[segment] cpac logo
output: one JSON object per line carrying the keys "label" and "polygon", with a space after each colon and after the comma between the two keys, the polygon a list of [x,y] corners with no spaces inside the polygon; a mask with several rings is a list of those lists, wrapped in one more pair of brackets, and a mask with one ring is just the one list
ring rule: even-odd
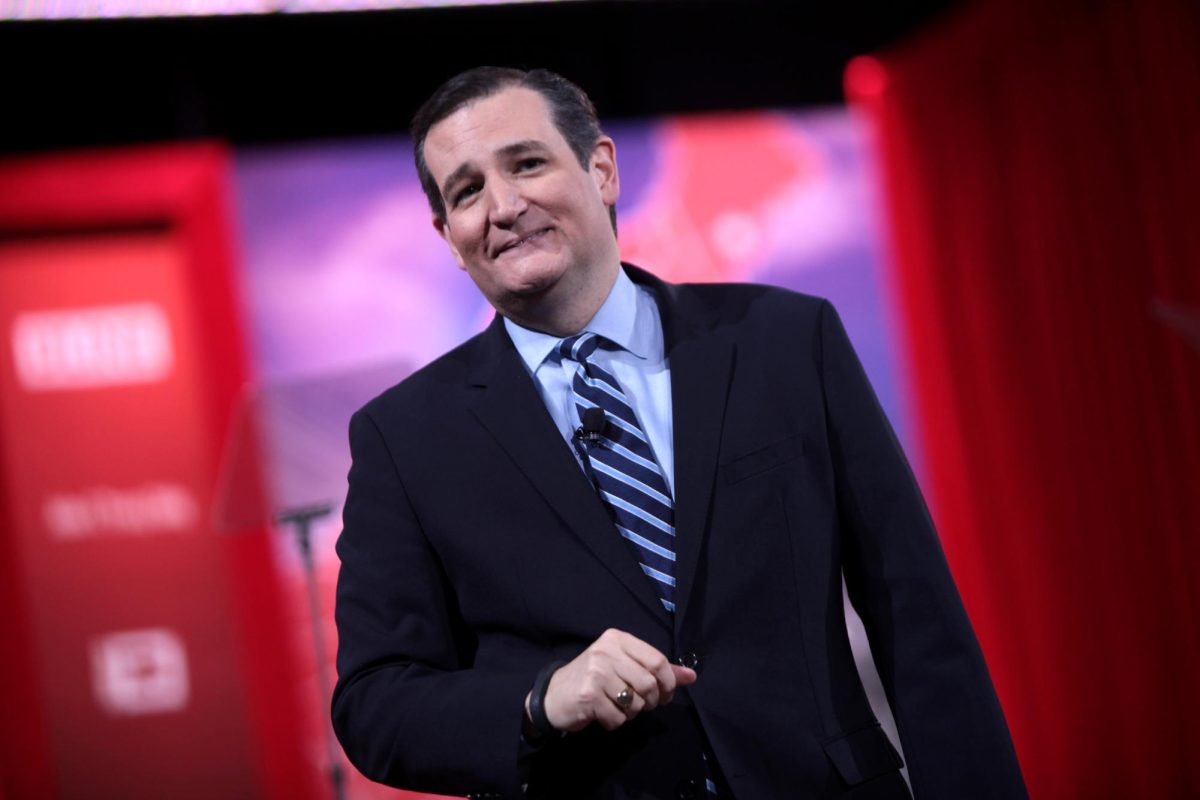
{"label": "cpac logo", "polygon": [[153,628],[110,633],[94,639],[90,647],[93,693],[100,707],[114,716],[138,716],[176,711],[186,707],[190,692],[188,664],[183,642],[177,634],[165,628]]}
{"label": "cpac logo", "polygon": [[167,316],[159,306],[147,302],[116,306],[101,306],[71,310],[26,312],[16,316],[12,330],[12,344],[18,382],[27,391],[44,391],[93,388],[154,382],[167,377],[173,364],[173,352]]}

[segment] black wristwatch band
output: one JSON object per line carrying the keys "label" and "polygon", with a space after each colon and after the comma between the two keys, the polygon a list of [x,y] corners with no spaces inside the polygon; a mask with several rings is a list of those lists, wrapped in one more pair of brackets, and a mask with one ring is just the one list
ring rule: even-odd
{"label": "black wristwatch band", "polygon": [[537,674],[530,693],[529,712],[533,728],[539,737],[547,736],[558,733],[547,718],[544,704],[550,680],[554,673],[561,667],[565,665],[565,661],[556,661],[546,666]]}

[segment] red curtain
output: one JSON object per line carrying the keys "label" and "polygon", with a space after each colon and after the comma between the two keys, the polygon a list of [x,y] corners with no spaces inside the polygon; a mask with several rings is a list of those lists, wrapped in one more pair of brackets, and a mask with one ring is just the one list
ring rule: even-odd
{"label": "red curtain", "polygon": [[973,5],[895,52],[855,61],[847,71],[848,92],[873,121],[888,192],[897,294],[901,299],[926,460],[926,486],[952,566],[991,667],[1034,798],[1200,797],[1200,543],[1200,171],[1200,6],[1191,0],[994,0]]}

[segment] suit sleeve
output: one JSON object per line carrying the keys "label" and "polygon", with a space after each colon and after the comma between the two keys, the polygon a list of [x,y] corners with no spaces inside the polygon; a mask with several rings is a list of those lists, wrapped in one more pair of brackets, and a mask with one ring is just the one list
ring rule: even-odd
{"label": "suit sleeve", "polygon": [[1007,727],[981,652],[951,576],[935,530],[910,469],[834,309],[827,301],[821,308],[820,353],[843,551],[843,568],[851,600],[863,620],[877,666],[896,719],[915,797],[942,800],[965,798],[1022,798],[1027,796]]}
{"label": "suit sleeve", "polygon": [[392,454],[372,417],[360,410],[350,421],[352,459],[343,530],[336,547],[341,561],[335,611],[339,639],[337,661],[339,677],[332,700],[333,727],[351,762],[370,779],[397,787],[448,794],[484,792],[521,796],[518,754],[524,698],[534,678],[534,673],[494,673],[472,668],[470,638],[458,613],[454,595],[436,554],[424,534],[403,486]]}

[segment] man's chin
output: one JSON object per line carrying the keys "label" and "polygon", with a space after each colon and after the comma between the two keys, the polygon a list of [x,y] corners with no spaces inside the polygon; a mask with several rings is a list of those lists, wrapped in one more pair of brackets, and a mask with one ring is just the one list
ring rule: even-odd
{"label": "man's chin", "polygon": [[508,316],[527,320],[538,319],[546,315],[547,310],[555,308],[559,303],[559,297],[555,290],[560,285],[559,276],[546,276],[543,280],[530,281],[512,289],[504,295],[502,313]]}
{"label": "man's chin", "polygon": [[520,298],[540,298],[553,290],[560,282],[563,276],[561,271],[553,269],[546,269],[531,269],[527,271],[516,280],[514,286],[509,293],[513,296]]}
{"label": "man's chin", "polygon": [[557,280],[547,280],[532,282],[521,286],[508,293],[514,303],[526,306],[543,301],[550,295],[557,284]]}

